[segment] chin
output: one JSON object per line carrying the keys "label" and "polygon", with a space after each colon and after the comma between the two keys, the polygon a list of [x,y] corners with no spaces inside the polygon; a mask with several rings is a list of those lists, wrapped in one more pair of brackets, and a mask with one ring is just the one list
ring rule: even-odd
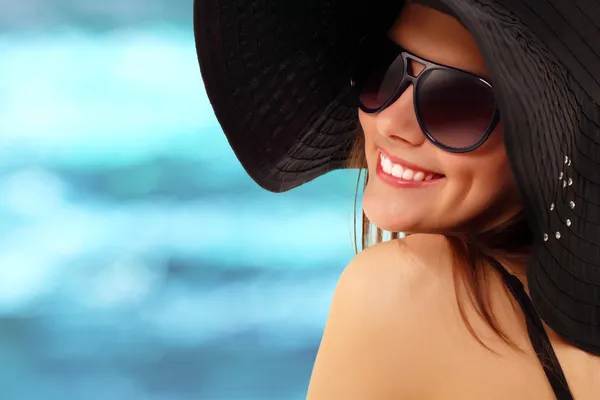
{"label": "chin", "polygon": [[402,204],[402,202],[397,202],[378,195],[367,189],[365,191],[363,199],[363,209],[366,216],[372,224],[383,230],[391,232],[427,232],[426,222],[424,217],[420,211],[413,206],[409,207]]}

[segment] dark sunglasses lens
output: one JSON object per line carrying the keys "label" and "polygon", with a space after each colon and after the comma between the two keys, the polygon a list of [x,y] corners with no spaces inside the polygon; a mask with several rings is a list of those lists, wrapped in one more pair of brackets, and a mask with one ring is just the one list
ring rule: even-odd
{"label": "dark sunglasses lens", "polygon": [[388,66],[379,66],[372,71],[366,78],[360,92],[360,101],[367,109],[376,109],[380,107],[392,97],[403,77],[404,65],[402,58],[400,56]]}
{"label": "dark sunglasses lens", "polygon": [[392,97],[403,77],[404,71],[404,63],[400,53],[399,48],[388,41],[381,40],[364,42],[358,54],[357,66],[358,64],[357,82],[359,94],[359,100],[362,106],[370,110],[374,110],[380,107],[384,104]]}
{"label": "dark sunglasses lens", "polygon": [[433,70],[425,72],[417,86],[417,112],[426,130],[436,141],[445,146],[456,149],[466,149],[475,145],[483,138],[491,123],[494,115],[495,103],[492,88],[478,78],[460,71],[442,70]]}

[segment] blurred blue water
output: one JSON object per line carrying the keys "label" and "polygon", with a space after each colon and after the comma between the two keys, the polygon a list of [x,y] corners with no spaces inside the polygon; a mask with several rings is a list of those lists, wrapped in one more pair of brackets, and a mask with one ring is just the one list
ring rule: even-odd
{"label": "blurred blue water", "polygon": [[0,35],[0,307],[0,399],[116,400],[121,399],[176,400],[195,399],[278,400],[303,399],[336,279],[353,254],[352,227],[355,173],[335,172],[291,192],[277,195],[265,192],[248,179],[232,154],[211,111],[197,68],[192,32],[183,24],[155,23],[133,28],[123,27],[99,33],[64,26],[45,30],[6,31]]}

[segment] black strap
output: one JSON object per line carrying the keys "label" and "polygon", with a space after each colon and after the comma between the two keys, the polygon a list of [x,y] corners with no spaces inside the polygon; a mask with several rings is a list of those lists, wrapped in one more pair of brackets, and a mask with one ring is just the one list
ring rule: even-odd
{"label": "black strap", "polygon": [[502,274],[503,280],[521,307],[525,315],[529,337],[539,360],[558,400],[574,400],[573,396],[570,390],[565,376],[555,353],[543,324],[523,286],[522,282],[515,276],[509,273],[499,262],[494,259],[490,258],[492,265]]}

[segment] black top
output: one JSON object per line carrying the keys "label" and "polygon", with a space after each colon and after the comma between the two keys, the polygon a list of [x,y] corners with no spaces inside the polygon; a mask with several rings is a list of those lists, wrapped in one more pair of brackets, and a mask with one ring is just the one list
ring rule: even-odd
{"label": "black top", "polygon": [[517,301],[522,309],[526,318],[528,333],[534,349],[548,379],[558,400],[574,400],[573,396],[570,390],[564,374],[545,329],[538,314],[537,314],[529,297],[525,291],[522,283],[517,277],[511,274],[497,261],[490,258],[490,262],[501,274],[506,285]]}

